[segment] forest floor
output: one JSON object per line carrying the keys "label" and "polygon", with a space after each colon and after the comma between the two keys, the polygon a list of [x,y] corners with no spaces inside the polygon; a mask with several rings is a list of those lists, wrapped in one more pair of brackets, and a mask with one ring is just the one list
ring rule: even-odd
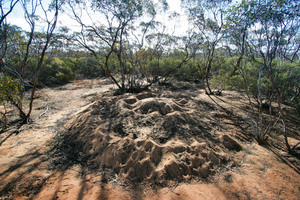
{"label": "forest floor", "polygon": [[[195,84],[181,83],[171,86],[157,86],[139,94],[127,94],[114,96],[112,91],[114,87],[108,79],[79,80],[57,88],[45,88],[38,91],[34,102],[33,123],[18,128],[12,123],[7,131],[0,133],[0,199],[142,199],[282,199],[300,199],[300,159],[288,155],[285,151],[280,125],[277,124],[268,139],[269,145],[259,146],[253,139],[251,127],[248,122],[249,107],[246,100],[241,94],[231,91],[224,91],[221,96],[208,96]],[[295,109],[285,106],[288,122],[289,142],[294,146],[300,139],[300,118]],[[17,118],[15,110],[9,110],[10,119]]]}

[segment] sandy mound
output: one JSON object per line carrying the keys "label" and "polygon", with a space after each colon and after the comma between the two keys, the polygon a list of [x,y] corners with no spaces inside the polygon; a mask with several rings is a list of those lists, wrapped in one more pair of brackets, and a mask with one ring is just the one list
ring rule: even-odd
{"label": "sandy mound", "polygon": [[[205,102],[197,101],[188,96],[183,96],[166,91],[162,93],[154,92],[145,92],[138,94],[128,94],[117,96],[105,96],[81,113],[67,125],[66,132],[61,134],[56,144],[55,162],[56,166],[63,161],[71,164],[78,163],[85,165],[92,169],[110,169],[114,175],[126,181],[143,182],[141,181],[160,182],[171,180],[185,181],[197,177],[204,178],[214,173],[216,169],[230,160],[228,151],[240,151],[242,148],[238,142],[229,135],[219,135],[211,128],[219,125],[210,119],[217,117],[214,105]],[[62,166],[66,166],[65,162]]]}

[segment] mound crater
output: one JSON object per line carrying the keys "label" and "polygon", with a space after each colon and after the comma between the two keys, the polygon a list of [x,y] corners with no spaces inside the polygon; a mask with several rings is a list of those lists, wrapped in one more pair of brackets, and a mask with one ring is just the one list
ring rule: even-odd
{"label": "mound crater", "polygon": [[52,156],[57,166],[64,162],[81,164],[92,169],[109,169],[113,171],[112,176],[117,176],[126,181],[142,182],[146,181],[160,183],[170,180],[186,181],[196,178],[205,178],[215,173],[218,168],[230,161],[227,151],[238,151],[242,148],[235,139],[230,136],[218,136],[212,129],[211,119],[214,115],[211,110],[214,106],[207,102],[199,105],[199,100],[195,102],[192,98],[160,93],[145,92],[138,94],[128,94],[117,96],[105,96],[69,121],[65,129],[58,136]]}

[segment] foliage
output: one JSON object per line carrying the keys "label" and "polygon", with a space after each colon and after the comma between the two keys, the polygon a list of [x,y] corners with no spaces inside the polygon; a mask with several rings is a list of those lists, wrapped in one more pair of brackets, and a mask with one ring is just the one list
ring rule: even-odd
{"label": "foliage", "polygon": [[18,79],[14,79],[11,77],[4,74],[1,74],[0,79],[0,102],[1,104],[6,103],[10,103],[17,102],[20,100],[19,81]]}
{"label": "foliage", "polygon": [[[64,54],[59,57],[48,57],[50,56],[45,57],[44,63],[42,65],[41,70],[39,76],[39,86],[51,86],[62,85],[67,83],[75,79],[90,78],[95,78],[105,76],[105,70],[101,66],[99,61],[94,57],[89,56],[77,57],[66,57]],[[27,77],[29,78],[30,74],[34,70],[33,66],[37,65],[37,58],[32,58],[29,63],[28,67]],[[114,59],[112,59],[109,64],[111,65],[114,70],[117,66],[117,64],[114,66]]]}
{"label": "foliage", "polygon": [[46,57],[41,69],[40,76],[40,81],[41,83],[49,86],[65,84],[72,80],[74,80],[75,76],[74,71],[73,73],[72,68],[74,68],[74,63],[70,62],[65,62],[59,58],[55,57],[51,58]]}
{"label": "foliage", "polygon": [[222,43],[225,39],[227,31],[227,26],[225,26],[225,18],[227,14],[225,11],[226,8],[231,1],[208,0],[194,0],[190,1],[182,0],[183,5],[186,7],[189,18],[193,23],[195,27],[194,31],[198,34],[197,39],[197,43],[201,44],[200,47],[202,49],[198,49],[199,54],[202,57],[197,59],[202,63],[199,66],[199,71],[201,71],[202,78],[206,80],[202,82],[207,94],[214,94],[210,86],[209,77],[211,76],[212,70],[216,57],[217,49]]}
{"label": "foliage", "polygon": [[[270,115],[271,115],[272,103],[275,99],[280,112],[278,114],[281,119],[283,127],[286,146],[288,151],[292,152],[288,141],[285,114],[284,113],[281,104],[284,99],[282,96],[283,92],[280,84],[284,79],[283,75],[280,77],[282,63],[287,59],[293,62],[296,54],[299,50],[300,45],[295,42],[299,39],[298,32],[300,26],[299,17],[300,18],[298,1],[292,0],[281,1],[275,0],[260,1],[258,0],[251,0],[247,1],[243,1],[232,7],[229,13],[228,21],[242,30],[242,45],[236,45],[242,47],[240,59],[243,57],[245,47],[249,48],[247,54],[248,54],[250,63],[253,67],[251,68],[247,67],[248,63],[241,68],[241,72],[248,97],[249,103],[252,108],[252,112],[250,116],[251,123],[255,134],[255,138],[260,145],[266,142],[266,136],[270,131],[273,125],[272,118],[267,121],[263,119],[262,115],[264,102],[266,98],[270,108]],[[254,110],[249,93],[257,93],[258,111]],[[251,89],[251,84],[256,81],[257,91]],[[275,63],[277,59],[281,61],[280,68]],[[251,69],[254,74],[249,76],[249,69]],[[254,76],[256,79],[252,80]]]}
{"label": "foliage", "polygon": [[5,55],[5,60],[7,64],[13,65],[15,68],[21,62],[21,58],[24,54],[25,50],[23,47],[25,46],[26,40],[26,36],[21,28],[14,25],[6,25],[5,27],[1,27],[0,30],[1,49],[0,47],[1,55],[1,59],[3,55],[4,57]]}
{"label": "foliage", "polygon": [[12,104],[14,105],[21,100],[20,96],[19,85],[19,80],[13,78],[4,74],[0,74],[0,105],[2,105],[4,109],[4,111],[0,113],[2,116],[0,127],[2,130],[6,128],[7,126],[6,106],[7,102],[8,104]]}
{"label": "foliage", "polygon": [[216,88],[231,89],[239,89],[243,88],[243,84],[232,83],[233,79],[229,76],[231,74],[238,59],[238,56],[234,56],[228,58],[224,57],[220,60],[223,60],[217,65],[219,66],[214,68],[216,68],[212,78],[212,87]]}
{"label": "foliage", "polygon": [[[244,63],[245,64],[244,71],[245,80],[247,81],[247,89],[245,86],[243,75],[241,71],[240,71],[229,77],[236,63],[237,57],[232,57],[230,58],[225,58],[225,61],[219,68],[218,74],[215,74],[212,79],[212,86],[215,87],[219,86],[227,89],[234,90],[242,92],[246,89],[251,95],[251,96],[257,100],[259,95],[257,88],[259,70],[261,66],[262,58],[257,58],[255,62],[247,61],[246,57]],[[298,109],[300,109],[298,101],[299,98],[295,98],[295,102],[290,100],[295,96],[295,90],[300,84],[300,65],[299,61],[292,63],[288,61],[282,62],[277,58],[273,63],[273,71],[277,73],[276,80],[276,85],[278,85],[282,95],[282,99],[284,103],[294,106]],[[268,71],[264,70],[260,86],[263,100],[269,99],[271,95],[272,91],[272,84],[268,77]]]}
{"label": "foliage", "polygon": [[[154,19],[159,9],[167,9],[167,4],[165,0],[156,1],[150,0],[107,0],[103,1],[95,0],[91,0],[91,9],[100,16],[104,18],[106,22],[94,22],[91,26],[81,18],[75,10],[79,7],[87,6],[81,2],[70,2],[69,5],[77,22],[82,26],[81,32],[74,33],[74,37],[79,44],[90,52],[99,61],[104,59],[104,62],[99,62],[107,74],[113,81],[117,85],[120,90],[124,91],[132,86],[132,80],[136,77],[142,77],[137,74],[141,72],[143,67],[138,61],[139,55],[135,54],[139,51],[142,50],[146,33],[155,26]],[[117,71],[121,76],[121,78],[117,78],[110,72]],[[115,56],[117,57],[118,67],[115,66],[116,62],[110,60]],[[143,33],[140,37],[137,33]],[[136,23],[141,24],[136,27]],[[91,16],[88,12],[87,16]]]}
{"label": "foliage", "polygon": [[283,62],[281,66],[281,61],[277,59],[275,62],[276,66],[274,69],[277,73],[278,75],[276,79],[276,85],[278,85],[280,89],[282,95],[282,99],[284,103],[289,104],[297,108],[297,109],[300,114],[300,101],[299,96],[293,99],[293,97],[295,97],[297,90],[300,86],[300,62],[296,61],[292,63],[287,61],[288,62]]}
{"label": "foliage", "polygon": [[105,75],[105,72],[99,63],[99,61],[94,57],[80,57],[74,61],[74,69],[73,67],[74,73],[78,76],[76,77],[87,78],[95,78],[100,77]]}

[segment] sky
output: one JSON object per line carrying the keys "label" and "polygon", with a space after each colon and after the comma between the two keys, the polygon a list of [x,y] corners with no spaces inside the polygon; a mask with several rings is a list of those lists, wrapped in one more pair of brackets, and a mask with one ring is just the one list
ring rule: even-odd
{"label": "sky", "polygon": [[[180,4],[181,0],[167,0],[169,5],[169,11],[164,13],[160,13],[157,17],[156,20],[161,22],[166,25],[167,29],[167,33],[175,35],[182,35],[186,33],[188,29],[189,25],[187,18],[184,14],[184,12],[181,8]],[[10,14],[7,18],[8,23],[16,25],[20,27],[24,30],[28,31],[30,27],[29,26],[24,17],[23,9],[22,8],[20,4],[18,4]],[[80,28],[77,23],[73,20],[66,14],[60,13],[59,18],[58,26],[66,26],[75,31],[79,31]],[[168,17],[172,12],[176,12],[180,14],[180,16],[174,19],[170,20]],[[46,27],[39,25],[38,24],[37,28],[40,32],[41,31]],[[43,0],[43,2],[46,2],[50,0],[48,0]],[[90,21],[87,17],[86,22]]]}

